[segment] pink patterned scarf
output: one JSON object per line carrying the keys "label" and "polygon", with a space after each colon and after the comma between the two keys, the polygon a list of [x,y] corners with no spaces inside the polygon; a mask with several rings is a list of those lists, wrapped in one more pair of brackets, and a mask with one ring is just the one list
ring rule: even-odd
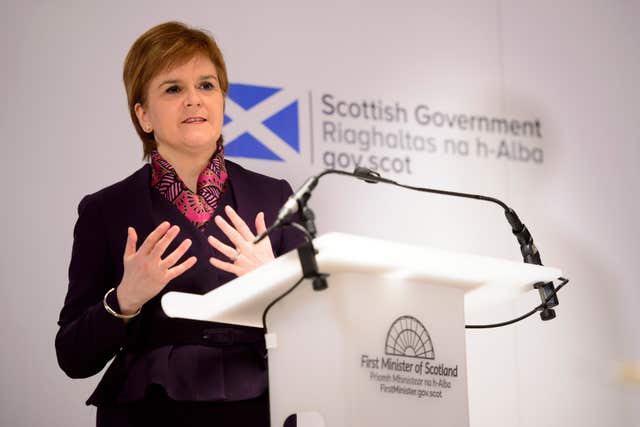
{"label": "pink patterned scarf", "polygon": [[197,194],[190,190],[179,177],[169,162],[162,158],[158,151],[154,150],[150,156],[152,169],[151,186],[156,189],[170,202],[175,205],[182,214],[199,229],[203,230],[213,214],[223,193],[228,175],[224,163],[223,147],[220,146],[205,169],[200,174],[197,181]]}

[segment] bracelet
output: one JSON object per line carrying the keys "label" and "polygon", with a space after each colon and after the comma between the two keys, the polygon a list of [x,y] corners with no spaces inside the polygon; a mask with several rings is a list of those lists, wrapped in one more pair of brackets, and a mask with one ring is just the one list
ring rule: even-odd
{"label": "bracelet", "polygon": [[104,296],[103,300],[103,304],[106,311],[112,315],[118,318],[123,319],[130,319],[136,316],[141,313],[141,308],[140,308],[134,313],[130,315],[126,315],[118,313],[109,306],[107,302],[107,298],[109,294],[115,290],[115,288],[112,288],[108,290]]}

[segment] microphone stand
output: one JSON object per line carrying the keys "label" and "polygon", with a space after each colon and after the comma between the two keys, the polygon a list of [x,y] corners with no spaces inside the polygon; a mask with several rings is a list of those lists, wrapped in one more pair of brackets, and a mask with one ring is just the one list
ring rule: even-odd
{"label": "microphone stand", "polygon": [[328,288],[328,284],[327,280],[328,274],[319,272],[316,257],[318,252],[313,245],[313,240],[317,235],[317,229],[315,225],[315,214],[307,204],[308,198],[299,201],[300,209],[299,211],[303,226],[306,230],[307,241],[297,249],[298,255],[301,265],[303,273],[303,277],[312,279],[312,286],[315,291],[320,291]]}
{"label": "microphone stand", "polygon": [[[509,208],[505,210],[505,215],[512,228],[512,232],[516,237],[519,243],[524,262],[529,264],[542,265],[540,254],[533,241],[531,234],[512,209]],[[553,282],[538,282],[533,285],[534,289],[538,290],[542,303],[539,310],[541,319],[545,321],[551,320],[557,316],[553,308],[559,304],[556,289]]]}

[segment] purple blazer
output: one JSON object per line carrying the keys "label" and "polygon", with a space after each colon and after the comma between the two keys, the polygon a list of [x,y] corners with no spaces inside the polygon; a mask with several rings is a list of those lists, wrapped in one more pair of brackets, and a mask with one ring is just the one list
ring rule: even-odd
{"label": "purple blazer", "polygon": [[[210,234],[225,242],[226,237],[211,220],[203,233],[194,226],[154,189],[150,188],[150,165],[145,165],[126,179],[83,198],[79,205],[69,272],[69,287],[58,323],[60,327],[55,340],[58,363],[67,375],[73,378],[85,378],[100,372],[110,359],[115,358],[87,403],[102,407],[142,399],[147,387],[154,384],[163,386],[171,399],[195,401],[243,400],[262,395],[268,387],[263,334],[261,329],[186,320],[168,319],[160,307],[160,299],[164,293],[175,290],[203,294],[233,279],[233,274],[215,269],[207,262],[210,256],[225,258],[207,243],[206,237]],[[180,226],[180,233],[167,250],[168,254],[186,238],[192,238],[193,244],[180,262],[194,254],[198,259],[196,265],[169,283],[162,292],[144,305],[141,314],[126,324],[106,311],[101,300],[109,289],[118,285],[123,275],[123,256],[128,225],[136,228],[139,245],[152,230],[165,220]],[[257,212],[264,211],[267,225],[275,220],[278,210],[293,191],[287,182],[249,171],[231,161],[225,161],[230,183],[215,214],[223,214],[223,205],[231,205],[252,229]],[[278,229],[270,235],[274,253],[278,256],[297,247],[302,240],[295,229]],[[107,301],[110,306],[119,311],[116,297],[113,291]]]}

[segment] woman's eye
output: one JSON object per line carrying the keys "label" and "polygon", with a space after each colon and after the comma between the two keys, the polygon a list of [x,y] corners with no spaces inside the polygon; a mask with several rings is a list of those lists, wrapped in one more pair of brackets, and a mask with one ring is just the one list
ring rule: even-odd
{"label": "woman's eye", "polygon": [[178,86],[174,85],[169,87],[168,87],[165,92],[171,94],[175,93],[179,93],[180,92],[180,88]]}
{"label": "woman's eye", "polygon": [[200,87],[206,90],[210,90],[214,89],[214,85],[210,82],[203,82]]}

